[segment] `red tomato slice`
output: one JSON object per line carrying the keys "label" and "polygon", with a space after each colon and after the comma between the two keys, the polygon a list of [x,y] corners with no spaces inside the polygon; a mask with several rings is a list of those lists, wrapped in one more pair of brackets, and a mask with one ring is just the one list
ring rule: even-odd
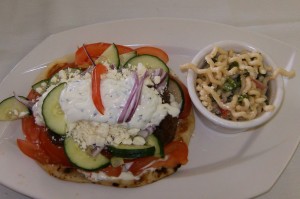
{"label": "red tomato slice", "polygon": [[66,155],[65,156],[64,148],[60,146],[58,146],[52,143],[47,134],[47,132],[45,132],[40,134],[41,148],[47,153],[50,158],[51,162],[54,164],[60,164],[66,166],[71,166],[71,165]]}
{"label": "red tomato slice", "polygon": [[152,162],[159,159],[159,158],[153,156],[149,156],[149,157],[138,158],[134,160],[132,165],[130,166],[129,171],[132,172],[133,175],[137,175],[143,171],[142,169],[144,168]]}
{"label": "red tomato slice", "polygon": [[114,167],[110,165],[109,166],[101,170],[103,172],[107,175],[110,176],[118,177],[121,173],[122,172],[122,168],[121,166],[117,167]]}
{"label": "red tomato slice", "polygon": [[29,100],[33,100],[34,101],[41,95],[32,89],[31,90],[28,95],[27,98]]}
{"label": "red tomato slice", "polygon": [[36,144],[34,143],[39,143],[39,137],[41,133],[44,133],[48,130],[45,127],[39,126],[35,124],[35,120],[33,116],[30,116],[22,118],[22,128],[24,135],[25,133],[26,139],[26,140],[30,142],[31,143]]}
{"label": "red tomato slice", "polygon": [[[89,54],[92,58],[97,58],[112,44],[106,43],[94,43],[90,44],[86,44],[85,47]],[[91,63],[82,46],[76,51],[75,56],[75,64],[78,65],[91,64]],[[119,54],[122,54],[133,51],[130,47],[120,45],[116,45]]]}
{"label": "red tomato slice", "polygon": [[[188,161],[188,149],[187,145],[183,142],[179,141],[173,141],[164,147],[165,154],[168,158],[165,160],[160,160],[156,157],[153,157],[153,156],[135,159],[132,165],[129,170],[130,171],[135,175],[137,175],[141,173],[144,169],[151,168],[159,168],[161,167],[172,168],[178,165],[179,164],[183,165],[187,163]],[[158,160],[152,164],[150,163],[156,160]]]}
{"label": "red tomato slice", "polygon": [[[177,162],[175,163],[177,164],[181,164],[183,165],[187,163],[188,161],[188,148],[187,144],[181,141],[174,141],[165,146],[164,150],[165,152],[165,154],[167,154],[175,158]],[[173,164],[172,166],[174,166]]]}
{"label": "red tomato slice", "polygon": [[136,54],[140,55],[147,54],[155,56],[159,58],[165,63],[167,63],[169,60],[168,54],[166,52],[159,48],[148,46],[143,46],[145,47],[140,47],[134,50],[138,53]]}
{"label": "red tomato slice", "polygon": [[48,164],[51,162],[49,157],[44,150],[40,148],[41,147],[37,144],[34,144],[28,141],[24,140],[17,139],[17,144],[20,149],[24,154],[37,161],[43,164]]}
{"label": "red tomato slice", "polygon": [[101,74],[103,74],[107,72],[107,68],[103,65],[101,64],[97,64],[92,73],[92,98],[95,106],[99,112],[103,115],[104,113],[104,107],[102,103],[100,88],[101,80]]}

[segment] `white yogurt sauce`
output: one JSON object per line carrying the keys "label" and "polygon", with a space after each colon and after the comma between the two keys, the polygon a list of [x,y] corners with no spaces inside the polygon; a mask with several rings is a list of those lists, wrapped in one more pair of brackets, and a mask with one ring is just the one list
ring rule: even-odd
{"label": "white yogurt sauce", "polygon": [[140,178],[140,176],[135,176],[130,172],[121,172],[121,173],[118,177],[110,176],[106,175],[105,173],[101,171],[97,172],[86,172],[82,170],[78,170],[78,172],[82,173],[86,178],[94,182],[103,181],[103,180],[107,181],[120,180],[120,179],[125,180],[139,180]]}
{"label": "white yogurt sauce", "polygon": [[[107,77],[101,80],[101,97],[105,110],[104,115],[103,115],[97,111],[92,100],[91,79],[85,79],[68,82],[67,86],[62,92],[60,98],[60,104],[66,118],[70,123],[83,120],[102,122],[112,124],[116,124],[118,119],[129,96],[134,83],[134,78],[130,75],[120,79],[115,79]],[[168,114],[169,114],[175,117],[180,113],[179,105],[175,103],[167,104],[162,104],[162,100],[158,92],[153,88],[149,88],[144,84],[140,103],[137,108],[130,122],[121,124],[128,128],[133,128],[144,129],[150,125],[159,125],[160,121]]]}

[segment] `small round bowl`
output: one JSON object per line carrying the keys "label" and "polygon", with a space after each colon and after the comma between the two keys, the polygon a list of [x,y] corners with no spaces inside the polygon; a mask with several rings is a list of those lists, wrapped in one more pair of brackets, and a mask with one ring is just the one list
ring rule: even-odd
{"label": "small round bowl", "polygon": [[[247,121],[232,121],[224,119],[216,115],[211,112],[203,105],[198,96],[196,92],[195,85],[195,81],[197,74],[193,70],[189,69],[187,77],[187,84],[189,93],[192,101],[197,110],[207,119],[204,123],[211,128],[223,133],[236,133],[245,131],[262,125],[271,119],[276,113],[279,109],[283,100],[284,89],[283,86],[283,81],[281,76],[279,76],[274,80],[269,81],[269,103],[275,105],[275,110],[268,112],[264,112],[259,116],[251,120]],[[257,51],[262,53],[265,64],[274,68],[276,66],[270,57],[265,53],[249,44],[243,42],[237,41],[222,41],[211,44],[203,49],[193,58],[192,63],[198,66],[204,66],[205,56],[211,52],[213,48],[217,46],[227,50],[231,49],[238,52],[244,50],[253,51]]]}

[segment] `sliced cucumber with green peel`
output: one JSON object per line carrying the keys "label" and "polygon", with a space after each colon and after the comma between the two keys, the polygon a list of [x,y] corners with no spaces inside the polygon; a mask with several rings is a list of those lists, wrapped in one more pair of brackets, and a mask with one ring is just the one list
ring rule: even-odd
{"label": "sliced cucumber with green peel", "polygon": [[[30,114],[30,110],[25,105],[20,102],[13,96],[8,98],[7,98],[0,102],[0,120],[3,121],[9,121],[19,119],[24,117],[25,116]],[[27,99],[26,98],[22,96],[18,96],[25,99]]]}
{"label": "sliced cucumber with green peel", "polygon": [[165,72],[169,73],[169,69],[168,67],[162,60],[155,56],[151,55],[143,54],[144,55],[139,55],[134,57],[130,59],[125,63],[124,67],[128,68],[132,68],[134,66],[138,66],[139,63],[143,64],[146,68],[151,69],[155,69],[162,68]]}
{"label": "sliced cucumber with green peel", "polygon": [[75,77],[75,76],[80,74],[82,70],[78,68],[65,68],[67,69],[63,69],[54,74],[49,80],[49,84],[54,85],[56,85],[67,80],[68,79]]}
{"label": "sliced cucumber with green peel", "polygon": [[149,156],[153,156],[155,152],[155,148],[154,146],[144,145],[139,146],[135,145],[129,145],[121,144],[116,146],[110,145],[109,144],[108,149],[112,154],[113,156],[125,158],[136,158]]}
{"label": "sliced cucumber with green peel", "polygon": [[64,142],[64,149],[66,154],[70,161],[71,162],[76,166],[84,170],[92,171],[104,168],[110,164],[110,160],[106,157],[104,156],[100,153],[94,157],[91,155],[86,151],[82,150],[78,144],[76,143],[72,137],[67,137]]}
{"label": "sliced cucumber with green peel", "polygon": [[181,108],[180,109],[182,112],[184,105],[184,93],[178,82],[172,78],[169,79],[168,89],[171,94],[175,97],[175,101],[179,104]]}
{"label": "sliced cucumber with green peel", "polygon": [[100,63],[101,61],[102,63],[107,61],[110,65],[111,64],[117,68],[119,67],[120,63],[119,54],[117,48],[115,44],[111,44],[101,55],[98,59],[100,59]]}
{"label": "sliced cucumber with green peel", "polygon": [[33,85],[32,84],[32,89],[37,92],[37,93],[42,94],[46,91],[49,85],[48,84],[49,80],[47,78],[46,80],[42,80],[38,82]]}
{"label": "sliced cucumber with green peel", "polygon": [[157,137],[152,134],[148,136],[146,140],[146,145],[152,146],[156,147],[155,148],[154,156],[157,157],[164,157],[164,150],[163,145]]}
{"label": "sliced cucumber with green peel", "polygon": [[65,115],[61,108],[59,101],[61,92],[65,87],[66,83],[61,83],[50,91],[43,101],[42,110],[42,114],[46,125],[50,130],[59,135],[65,135],[67,131],[67,124],[65,120]]}
{"label": "sliced cucumber with green peel", "polygon": [[133,51],[119,55],[120,61],[120,67],[123,67],[127,61],[136,56],[137,56],[137,52],[136,51]]}

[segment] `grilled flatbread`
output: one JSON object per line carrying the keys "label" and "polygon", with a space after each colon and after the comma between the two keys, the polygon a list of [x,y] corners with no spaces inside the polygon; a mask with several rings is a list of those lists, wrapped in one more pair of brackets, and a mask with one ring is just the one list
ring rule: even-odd
{"label": "grilled flatbread", "polygon": [[[136,187],[152,183],[172,174],[176,172],[182,165],[178,164],[170,168],[170,167],[161,166],[161,167],[154,169],[150,169],[144,172],[134,179],[109,178],[95,181],[87,179],[83,173],[87,172],[75,167],[67,167],[62,165],[48,164],[44,164],[38,163],[43,169],[51,175],[62,180],[83,183],[91,183],[119,187]],[[176,132],[171,141],[169,140],[168,142],[176,141],[180,141],[185,143],[188,145],[194,129],[195,122],[193,110],[191,109],[187,116],[183,118],[176,120]],[[49,64],[47,68],[38,76],[36,80],[37,82],[41,80],[46,79],[53,75],[57,71],[61,68],[68,66],[73,67],[74,65],[74,55],[68,55]]]}

